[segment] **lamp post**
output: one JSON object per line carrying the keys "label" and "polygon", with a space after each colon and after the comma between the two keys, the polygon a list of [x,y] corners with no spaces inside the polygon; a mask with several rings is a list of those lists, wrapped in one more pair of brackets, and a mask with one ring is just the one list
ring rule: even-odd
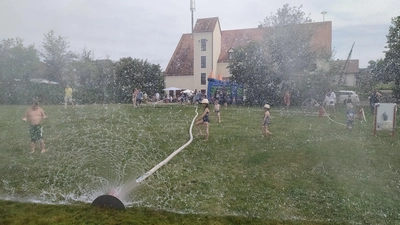
{"label": "lamp post", "polygon": [[328,12],[324,11],[320,13],[323,15],[323,21],[325,21],[325,14]]}

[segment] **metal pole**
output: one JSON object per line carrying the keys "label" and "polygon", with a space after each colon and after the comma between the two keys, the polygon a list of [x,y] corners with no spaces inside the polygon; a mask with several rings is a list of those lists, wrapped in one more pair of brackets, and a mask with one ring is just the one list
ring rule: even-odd
{"label": "metal pole", "polygon": [[325,21],[325,14],[328,12],[324,11],[320,13],[323,15],[323,21]]}

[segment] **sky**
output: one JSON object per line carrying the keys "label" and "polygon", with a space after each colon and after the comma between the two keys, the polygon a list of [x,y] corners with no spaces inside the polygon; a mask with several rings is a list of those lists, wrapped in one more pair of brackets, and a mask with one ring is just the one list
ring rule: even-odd
{"label": "sky", "polygon": [[[82,53],[84,49],[94,52],[95,59],[103,59],[107,58],[116,61],[124,57],[143,59],[154,64],[159,64],[164,71],[183,33],[191,33],[191,21],[190,0],[41,0],[0,0],[0,40],[11,38],[22,38],[25,46],[34,44],[37,49],[41,50],[45,34],[53,30],[56,36],[64,37],[70,45],[68,50],[78,53]],[[335,53],[334,59],[347,59],[351,48],[355,42],[351,59],[359,59],[361,69],[368,66],[368,61],[383,58],[389,29],[392,18],[400,15],[400,0],[394,0],[334,0],[290,0],[282,1],[252,0],[195,0],[194,22],[199,18],[219,17],[220,25],[222,30],[228,30],[254,28],[261,24],[266,17],[276,13],[285,3],[293,7],[300,7],[314,22],[332,21],[332,49]],[[325,15],[321,14],[325,10]]]}

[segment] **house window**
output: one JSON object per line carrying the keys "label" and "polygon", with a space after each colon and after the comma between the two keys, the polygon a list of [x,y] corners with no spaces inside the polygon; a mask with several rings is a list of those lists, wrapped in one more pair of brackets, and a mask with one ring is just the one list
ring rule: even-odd
{"label": "house window", "polygon": [[206,85],[206,73],[201,73],[201,85]]}
{"label": "house window", "polygon": [[201,68],[206,68],[206,56],[201,56]]}
{"label": "house window", "polygon": [[204,39],[201,39],[201,51],[206,51],[206,41],[208,40]]}
{"label": "house window", "polygon": [[228,58],[229,60],[233,60],[234,58],[234,51],[231,47],[228,51]]}

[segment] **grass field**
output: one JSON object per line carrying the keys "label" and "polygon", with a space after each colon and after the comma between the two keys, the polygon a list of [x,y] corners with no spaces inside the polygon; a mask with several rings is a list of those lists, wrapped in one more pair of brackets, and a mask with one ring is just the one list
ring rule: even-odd
{"label": "grass field", "polygon": [[[400,224],[400,175],[400,142],[398,135],[391,137],[388,132],[380,131],[377,136],[373,136],[372,116],[367,112],[367,122],[356,121],[353,131],[347,131],[345,127],[330,121],[326,118],[306,117],[299,111],[294,110],[289,116],[282,115],[277,108],[273,108],[270,130],[274,134],[266,139],[261,137],[261,124],[263,113],[262,108],[230,107],[221,111],[222,123],[218,124],[214,113],[211,119],[209,140],[204,142],[202,137],[195,137],[194,141],[167,164],[139,185],[133,185],[134,181],[189,140],[188,130],[195,113],[195,107],[176,105],[148,106],[140,109],[127,105],[88,105],[65,109],[61,106],[43,106],[48,117],[43,124],[47,152],[30,154],[28,125],[21,120],[27,106],[11,106],[1,105],[0,110],[0,138],[1,144],[0,155],[0,224],[268,224],[329,224]],[[122,199],[127,207],[126,212],[93,208],[89,205],[97,196],[122,187],[129,192]],[[345,123],[345,109],[338,109],[333,120]],[[198,134],[194,127],[193,133]]]}

